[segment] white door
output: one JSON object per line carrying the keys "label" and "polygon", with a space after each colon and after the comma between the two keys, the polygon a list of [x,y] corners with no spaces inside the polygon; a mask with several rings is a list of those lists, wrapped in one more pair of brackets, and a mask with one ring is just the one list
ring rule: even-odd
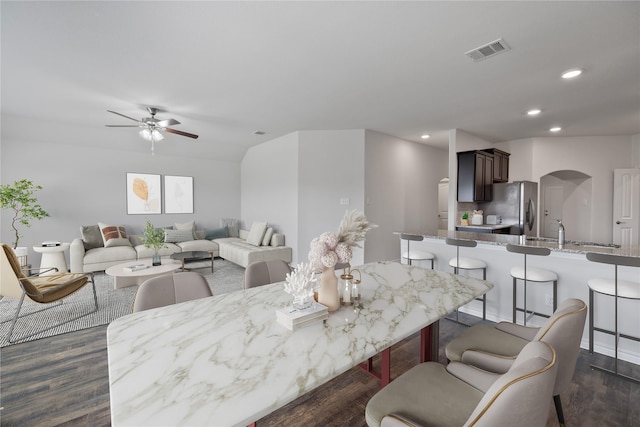
{"label": "white door", "polygon": [[640,232],[640,169],[616,169],[614,172],[614,188],[613,225],[613,243],[624,245],[638,245]]}
{"label": "white door", "polygon": [[449,188],[449,180],[446,178],[440,181],[438,189],[438,228],[444,230],[448,230],[448,210]]}
{"label": "white door", "polygon": [[563,186],[550,186],[544,188],[544,192],[543,199],[544,203],[543,210],[544,208],[543,229],[542,236],[550,238],[558,238],[558,220],[562,220],[563,204]]}

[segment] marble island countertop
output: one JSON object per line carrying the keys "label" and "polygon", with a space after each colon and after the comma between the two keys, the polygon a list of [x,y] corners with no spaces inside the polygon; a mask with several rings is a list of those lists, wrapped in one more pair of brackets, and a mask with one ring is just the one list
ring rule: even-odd
{"label": "marble island countertop", "polygon": [[590,242],[566,241],[564,245],[560,248],[556,239],[534,237],[503,234],[477,233],[464,231],[457,231],[439,230],[435,232],[410,232],[404,231],[394,233],[398,234],[402,233],[407,234],[421,235],[427,238],[439,239],[454,238],[474,240],[480,243],[506,246],[508,244],[514,244],[548,248],[554,252],[561,252],[579,254],[585,254],[589,252],[593,252],[623,256],[640,257],[640,245],[628,246],[622,246]]}
{"label": "marble island countertop", "polygon": [[489,224],[471,225],[473,224],[467,225],[458,225],[455,227],[468,228],[488,229],[495,230],[507,228],[511,228],[512,224],[508,224],[504,223],[506,224]]}

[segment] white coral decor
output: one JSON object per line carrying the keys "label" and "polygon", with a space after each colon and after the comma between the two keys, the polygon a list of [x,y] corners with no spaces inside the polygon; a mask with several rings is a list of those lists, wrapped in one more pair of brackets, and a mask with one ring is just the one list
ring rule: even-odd
{"label": "white coral decor", "polygon": [[285,278],[284,290],[294,296],[294,307],[299,308],[305,308],[309,306],[312,301],[313,297],[314,288],[316,280],[314,276],[314,271],[311,264],[299,263],[292,272],[287,274]]}
{"label": "white coral decor", "polygon": [[359,247],[358,242],[364,239],[366,232],[378,226],[374,224],[370,224],[363,213],[355,211],[347,211],[340,224],[338,235],[330,232],[326,232],[315,238],[311,242],[308,258],[314,271],[324,271],[325,269],[334,267],[337,262],[344,263],[350,263],[352,256],[352,247],[357,246]]}

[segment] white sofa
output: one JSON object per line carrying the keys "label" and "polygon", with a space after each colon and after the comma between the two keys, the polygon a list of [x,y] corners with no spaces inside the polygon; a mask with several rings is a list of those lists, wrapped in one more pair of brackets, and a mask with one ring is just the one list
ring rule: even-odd
{"label": "white sofa", "polygon": [[[292,248],[284,246],[284,235],[275,233],[272,236],[268,245],[255,246],[246,242],[249,231],[240,229],[238,237],[226,237],[209,240],[205,239],[203,231],[195,231],[198,239],[176,243],[166,243],[167,247],[160,250],[160,255],[164,258],[169,258],[171,254],[184,251],[202,251],[211,252],[213,256],[222,258],[244,267],[253,262],[263,260],[281,259],[287,262],[292,262]],[[142,236],[133,235],[129,237],[131,246],[98,247],[85,250],[85,243],[82,238],[77,238],[72,241],[70,248],[70,272],[91,272],[104,270],[114,265],[143,258],[152,258],[153,249],[145,247],[140,238]]]}

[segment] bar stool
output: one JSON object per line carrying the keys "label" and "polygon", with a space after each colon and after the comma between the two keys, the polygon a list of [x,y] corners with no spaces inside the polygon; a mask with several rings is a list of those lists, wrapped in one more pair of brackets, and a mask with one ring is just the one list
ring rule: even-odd
{"label": "bar stool", "polygon": [[[558,277],[555,272],[541,268],[527,267],[527,255],[544,256],[550,255],[550,248],[515,245],[509,243],[506,248],[510,252],[519,253],[524,255],[524,267],[516,266],[511,269],[510,273],[513,278],[513,323],[516,323],[517,311],[522,311],[524,314],[524,324],[526,327],[527,321],[527,282],[533,282],[538,283],[553,282],[553,294],[552,298],[553,312],[557,310],[557,289]],[[524,284],[524,304],[523,308],[517,307],[517,279],[523,280]],[[542,317],[548,318],[552,315],[531,311],[531,316],[536,315]]]}
{"label": "bar stool", "polygon": [[410,241],[423,241],[424,237],[423,235],[405,234],[400,234],[400,240],[407,240],[407,250],[401,254],[402,259],[407,259],[409,265],[412,265],[412,261],[424,261],[431,260],[431,269],[435,268],[434,267],[434,260],[435,256],[431,253],[426,251],[418,250],[410,250]]}
{"label": "bar stool", "polygon": [[[449,266],[453,267],[454,274],[458,274],[459,270],[482,270],[483,276],[483,280],[486,280],[486,270],[487,266],[485,262],[478,259],[466,257],[460,257],[460,247],[477,247],[477,242],[473,240],[448,238],[445,241],[447,245],[456,246],[456,257],[451,259],[449,262]],[[486,293],[475,299],[483,302],[483,320],[486,320]],[[458,310],[456,310],[456,320],[448,318],[446,319],[461,323],[458,319]]]}
{"label": "bar stool", "polygon": [[[597,278],[588,280],[589,294],[589,352],[593,354],[594,341],[593,337],[594,331],[605,333],[610,335],[614,335],[615,339],[614,371],[598,366],[592,365],[590,368],[613,374],[640,384],[640,379],[638,379],[618,373],[618,355],[619,339],[622,338],[640,342],[640,338],[620,333],[618,330],[618,299],[623,298],[627,299],[640,300],[640,282],[634,282],[622,280],[618,280],[618,266],[640,267],[640,258],[598,253],[587,253],[586,257],[589,261],[607,264],[614,265],[614,280]],[[594,293],[597,293],[614,297],[614,330],[612,331],[594,326],[594,313],[595,309]]]}

